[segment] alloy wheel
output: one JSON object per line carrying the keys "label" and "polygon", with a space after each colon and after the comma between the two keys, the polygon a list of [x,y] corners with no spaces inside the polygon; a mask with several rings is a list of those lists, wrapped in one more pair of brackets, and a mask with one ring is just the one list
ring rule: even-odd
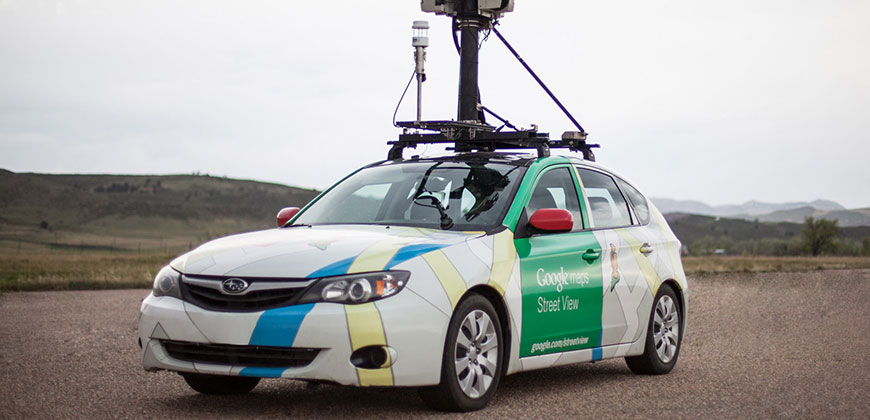
{"label": "alloy wheel", "polygon": [[673,358],[676,353],[679,342],[679,315],[673,300],[670,296],[664,295],[659,299],[655,309],[653,325],[653,335],[655,347],[658,357],[662,363],[669,363]]}
{"label": "alloy wheel", "polygon": [[498,364],[498,339],[493,321],[487,313],[481,310],[474,310],[465,317],[457,334],[454,359],[456,376],[460,387],[465,395],[471,398],[478,398],[485,394],[493,382]]}

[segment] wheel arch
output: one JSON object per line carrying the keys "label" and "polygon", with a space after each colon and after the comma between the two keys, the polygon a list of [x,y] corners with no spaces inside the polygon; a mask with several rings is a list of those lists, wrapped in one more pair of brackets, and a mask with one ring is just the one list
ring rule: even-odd
{"label": "wheel arch", "polygon": [[507,306],[502,295],[496,290],[488,285],[478,285],[467,290],[460,301],[472,294],[481,295],[491,303],[496,311],[502,329],[503,343],[503,349],[500,355],[503,361],[502,368],[502,377],[507,374],[510,361],[511,349],[512,341],[511,343],[512,331]]}
{"label": "wheel arch", "polygon": [[679,282],[673,279],[668,279],[663,282],[662,285],[667,285],[673,290],[677,297],[677,301],[682,319],[680,325],[680,341],[685,333],[687,316],[688,315],[686,302],[685,293],[682,287]]}

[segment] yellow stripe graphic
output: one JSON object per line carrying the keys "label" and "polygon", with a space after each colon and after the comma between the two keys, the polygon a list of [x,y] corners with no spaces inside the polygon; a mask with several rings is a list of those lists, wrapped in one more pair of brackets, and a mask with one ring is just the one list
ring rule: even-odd
{"label": "yellow stripe graphic", "polygon": [[516,257],[516,250],[514,244],[513,232],[507,229],[493,236],[493,260],[490,280],[489,285],[495,288],[500,294],[504,295],[511,274],[513,270]]}
{"label": "yellow stripe graphic", "polygon": [[437,276],[449,298],[452,308],[455,308],[463,294],[467,290],[467,285],[465,281],[452,263],[441,250],[435,252],[431,252],[424,255],[424,258]]}
{"label": "yellow stripe graphic", "polygon": [[440,230],[429,229],[425,228],[407,228],[406,230],[402,230],[397,236],[401,237],[422,238],[441,232]]}
{"label": "yellow stripe graphic", "polygon": [[[675,250],[675,246],[677,239],[674,235],[669,235],[669,241],[674,241],[669,243],[665,244],[666,248],[667,248],[671,263],[671,271],[678,287],[681,287],[681,279],[677,278],[677,269],[679,266],[678,259],[676,253],[680,250]],[[652,210],[652,212],[656,220],[657,227],[661,234],[665,233],[668,225],[662,214],[656,209]]]}
{"label": "yellow stripe graphic", "polygon": [[[363,347],[376,345],[381,346],[386,346],[386,340],[382,321],[378,310],[374,303],[368,303],[360,305],[345,305],[345,309],[352,349],[354,351]],[[393,377],[391,368],[373,369],[363,369],[357,368],[361,386],[393,386]]]}
{"label": "yellow stripe graphic", "polygon": [[348,270],[348,273],[358,273],[372,271],[381,271],[396,253],[399,248],[393,239],[388,241],[380,241],[371,246],[361,253],[354,261]]}
{"label": "yellow stripe graphic", "polygon": [[656,295],[658,289],[662,282],[652,264],[647,257],[641,254],[639,250],[642,244],[625,229],[616,229],[617,234],[630,245],[633,254],[649,287],[652,296]]}

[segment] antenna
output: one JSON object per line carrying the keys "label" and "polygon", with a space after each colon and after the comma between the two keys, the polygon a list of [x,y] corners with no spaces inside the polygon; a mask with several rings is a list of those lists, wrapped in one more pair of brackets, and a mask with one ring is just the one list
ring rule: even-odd
{"label": "antenna", "polygon": [[422,85],[426,78],[424,65],[425,61],[425,51],[429,44],[428,35],[429,26],[428,21],[414,21],[412,25],[413,34],[412,39],[412,45],[415,49],[415,57],[417,85],[417,115],[416,122],[419,123],[422,121]]}

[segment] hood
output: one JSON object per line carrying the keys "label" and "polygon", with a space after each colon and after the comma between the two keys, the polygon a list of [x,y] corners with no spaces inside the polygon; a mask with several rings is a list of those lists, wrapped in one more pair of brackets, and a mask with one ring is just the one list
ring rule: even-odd
{"label": "hood", "polygon": [[290,278],[311,278],[350,273],[385,270],[417,256],[483,235],[480,233],[453,232],[409,227],[362,225],[331,225],[325,226],[281,228],[235,235],[211,241],[174,260],[170,265],[177,270],[188,275]]}

